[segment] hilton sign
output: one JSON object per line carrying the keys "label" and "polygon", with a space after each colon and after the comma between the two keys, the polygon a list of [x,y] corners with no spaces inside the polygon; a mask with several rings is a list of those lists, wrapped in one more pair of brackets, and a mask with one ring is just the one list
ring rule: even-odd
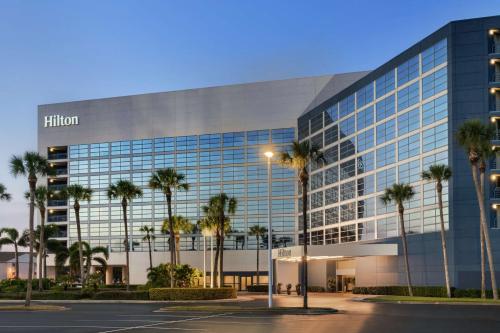
{"label": "hilton sign", "polygon": [[51,127],[73,126],[79,125],[79,117],[77,116],[66,116],[56,115],[53,115],[49,116],[45,116],[44,119],[44,128]]}

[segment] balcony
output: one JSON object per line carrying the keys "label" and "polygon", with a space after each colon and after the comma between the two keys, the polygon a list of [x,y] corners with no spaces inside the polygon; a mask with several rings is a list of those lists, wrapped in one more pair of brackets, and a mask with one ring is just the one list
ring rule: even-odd
{"label": "balcony", "polygon": [[495,85],[499,83],[500,83],[500,71],[496,70],[498,71],[491,72],[490,75],[490,85]]}
{"label": "balcony", "polygon": [[67,152],[53,152],[48,154],[48,160],[56,160],[67,159]]}
{"label": "balcony", "polygon": [[66,184],[49,184],[48,188],[49,190],[58,191],[64,190],[67,186]]}
{"label": "balcony", "polygon": [[49,207],[66,206],[67,206],[67,200],[59,200],[55,199],[57,200],[48,200],[47,206],[48,205]]}
{"label": "balcony", "polygon": [[496,42],[494,43],[492,43],[490,48],[490,52],[488,53],[493,54],[500,54],[500,43]]}
{"label": "balcony", "polygon": [[67,220],[67,215],[65,214],[60,214],[56,215],[49,215],[47,219],[48,222],[66,222]]}

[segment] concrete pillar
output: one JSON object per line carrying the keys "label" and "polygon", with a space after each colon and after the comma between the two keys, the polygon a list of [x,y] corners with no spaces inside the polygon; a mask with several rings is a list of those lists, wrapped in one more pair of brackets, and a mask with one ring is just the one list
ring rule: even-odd
{"label": "concrete pillar", "polygon": [[109,285],[113,284],[113,267],[109,266],[106,267],[105,276],[105,282],[108,286]]}

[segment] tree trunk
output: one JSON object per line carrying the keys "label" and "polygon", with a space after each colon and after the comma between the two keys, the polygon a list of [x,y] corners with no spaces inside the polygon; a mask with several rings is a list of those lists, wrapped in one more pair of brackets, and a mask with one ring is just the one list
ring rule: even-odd
{"label": "tree trunk", "polygon": [[15,278],[18,279],[19,279],[19,256],[18,249],[17,240],[14,240],[15,259]]}
{"label": "tree trunk", "polygon": [[218,271],[218,263],[220,251],[220,234],[217,230],[216,239],[216,247],[215,258],[214,258],[212,278],[214,282],[214,287],[217,287],[218,285],[217,273]]}
{"label": "tree trunk", "polygon": [[35,202],[34,204],[36,185],[37,179],[31,177],[27,180],[29,181],[30,194],[29,217],[29,260],[27,288],[25,302],[25,307],[29,307],[31,303],[32,291],[33,266],[33,256],[34,234],[34,210]]}
{"label": "tree trunk", "polygon": [[176,249],[176,264],[181,264],[180,257],[180,235],[178,234],[175,235]]}
{"label": "tree trunk", "polygon": [[478,199],[479,206],[480,210],[480,220],[484,237],[485,244],[488,260],[490,272],[491,281],[491,285],[493,293],[493,297],[496,301],[498,298],[498,291],[496,281],[495,272],[494,261],[491,245],[491,241],[489,235],[489,231],[488,227],[486,223],[486,215],[484,203],[484,194],[480,184],[479,185],[477,174],[477,169],[472,165],[472,173]]}
{"label": "tree trunk", "polygon": [[148,236],[148,246],[149,252],[150,272],[152,269],[152,258],[151,243],[151,239],[149,235]]}
{"label": "tree trunk", "polygon": [[482,299],[486,299],[486,282],[485,261],[485,254],[484,239],[484,235],[482,225],[480,225],[480,253],[481,259],[480,257],[481,273],[481,297]]}
{"label": "tree trunk", "polygon": [[128,235],[128,231],[127,210],[127,203],[126,198],[122,199],[122,204],[123,216],[125,231],[125,239],[126,261],[125,273],[126,285],[126,290],[128,291],[130,290],[129,265],[130,264],[129,257],[129,248],[130,248]]}
{"label": "tree trunk", "polygon": [[79,200],[75,200],[74,206],[77,228],[78,245],[79,257],[80,277],[82,285],[82,291],[85,284],[85,277],[83,261],[83,255],[82,240],[81,235],[80,214],[80,205],[78,201]]}
{"label": "tree trunk", "polygon": [[259,256],[260,248],[259,239],[259,235],[256,235],[257,241],[257,248],[256,255],[257,253],[256,262],[256,282],[257,280],[256,284],[259,285],[259,274],[260,276],[259,267]]}
{"label": "tree trunk", "polygon": [[174,266],[176,265],[175,250],[174,228],[173,224],[172,207],[171,209],[172,202],[171,193],[167,192],[166,196],[167,202],[168,216],[169,228],[169,232],[170,236],[169,239],[170,257],[170,261],[171,265],[170,270],[170,274],[171,288],[173,288],[175,284],[174,277]]}
{"label": "tree trunk", "polygon": [[448,259],[447,252],[447,247],[445,231],[444,218],[443,210],[442,193],[442,186],[441,182],[437,182],[436,186],[438,197],[438,203],[440,216],[441,238],[442,245],[443,259],[445,275],[445,281],[447,293],[447,297],[451,299],[451,291],[449,275]]}
{"label": "tree trunk", "polygon": [[307,228],[308,230],[307,221],[307,190],[308,182],[307,178],[301,179],[302,185],[302,192],[303,214],[303,245],[302,268],[302,284],[303,304],[303,308],[306,309],[308,308],[308,270],[307,255],[308,257],[307,246],[308,241],[307,234]]}
{"label": "tree trunk", "polygon": [[224,233],[225,232],[221,231],[220,243],[219,252],[220,250],[219,263],[219,286],[220,288],[224,287],[224,274],[223,265],[224,245]]}
{"label": "tree trunk", "polygon": [[404,223],[404,208],[402,204],[398,204],[399,217],[400,221],[401,235],[403,246],[403,251],[405,263],[405,269],[407,281],[408,290],[409,296],[413,296],[412,286],[411,279],[410,271],[408,254],[407,245],[407,241]]}
{"label": "tree trunk", "polygon": [[40,229],[39,250],[38,277],[38,290],[41,291],[43,290],[43,280],[42,282],[43,276],[42,274],[43,270],[43,259],[45,255],[44,247],[45,247],[44,243],[44,239],[45,235],[44,236],[45,229],[44,231],[45,225],[45,210],[44,208],[40,208],[40,214],[41,218]]}

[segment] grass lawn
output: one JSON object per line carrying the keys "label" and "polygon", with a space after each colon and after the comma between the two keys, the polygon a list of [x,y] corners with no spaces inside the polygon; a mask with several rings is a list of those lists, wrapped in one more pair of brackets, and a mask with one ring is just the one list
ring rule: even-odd
{"label": "grass lawn", "polygon": [[5,311],[63,311],[68,309],[62,306],[44,305],[32,305],[28,307],[26,307],[23,305],[4,305],[0,306],[0,312]]}
{"label": "grass lawn", "polygon": [[390,295],[386,296],[380,296],[371,298],[367,298],[366,301],[373,302],[411,302],[434,303],[452,303],[491,304],[496,304],[500,305],[500,300],[487,299],[475,298],[457,298],[435,297],[419,297],[401,296],[397,296]]}

